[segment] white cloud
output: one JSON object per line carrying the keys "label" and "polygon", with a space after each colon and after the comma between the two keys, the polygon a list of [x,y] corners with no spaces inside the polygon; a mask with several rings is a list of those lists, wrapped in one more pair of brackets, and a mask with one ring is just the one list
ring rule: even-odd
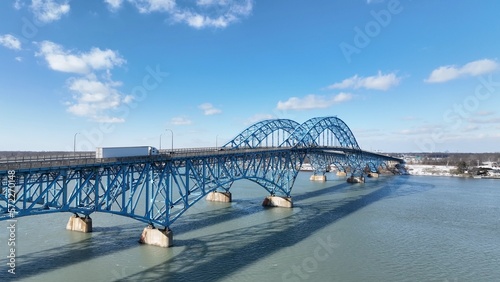
{"label": "white cloud", "polygon": [[468,120],[470,123],[481,124],[500,124],[500,118],[496,117],[491,117],[493,118],[471,118]]}
{"label": "white cloud", "polygon": [[111,123],[124,122],[124,119],[108,115],[108,111],[119,108],[118,107],[131,101],[130,96],[123,96],[116,88],[121,86],[121,82],[117,82],[107,79],[104,81],[99,80],[94,74],[90,74],[85,77],[77,78],[70,78],[68,81],[68,87],[73,94],[74,102],[67,103],[69,112],[77,116],[90,118],[93,121]]}
{"label": "white cloud", "polygon": [[311,94],[306,96],[302,98],[294,97],[289,98],[287,101],[279,101],[277,105],[277,110],[305,110],[323,108],[327,108],[333,105],[348,101],[352,99],[352,94],[346,93],[341,93],[331,96],[322,96]]}
{"label": "white cloud", "polygon": [[23,58],[21,57],[15,57],[15,60],[19,62],[22,62],[23,60]]}
{"label": "white cloud", "polygon": [[117,52],[108,49],[104,50],[97,48],[92,48],[88,53],[72,52],[68,51],[58,44],[48,41],[44,41],[39,44],[39,52],[35,55],[41,56],[45,59],[51,69],[63,72],[84,74],[89,73],[95,70],[111,69],[116,66],[120,66],[126,62]]}
{"label": "white cloud", "polygon": [[171,124],[176,125],[188,125],[192,124],[192,121],[186,118],[182,117],[175,117],[170,120]]}
{"label": "white cloud", "polygon": [[270,114],[256,114],[250,118],[244,123],[248,125],[256,123],[260,121],[271,119],[273,119],[276,117]]}
{"label": "white cloud", "polygon": [[[183,4],[189,1],[182,1],[183,5],[178,5],[177,0],[128,0],[128,2],[135,6],[140,13],[147,14],[154,12],[165,13],[172,22],[177,23],[184,23],[193,28],[200,29],[209,27],[220,28],[224,28],[251,14],[253,7],[253,0],[202,0],[192,1],[195,5]],[[124,0],[104,0],[111,11],[115,11],[122,6]]]}
{"label": "white cloud", "polygon": [[183,22],[194,28],[199,29],[207,27],[224,28],[233,23],[238,21],[241,18],[249,16],[253,8],[253,0],[197,0],[198,11],[192,11],[192,9],[177,9],[173,15],[173,20],[176,22]]}
{"label": "white cloud", "polygon": [[7,48],[15,50],[20,50],[21,48],[21,44],[20,40],[16,37],[10,34],[6,34],[4,35],[0,35],[0,45],[1,45]]}
{"label": "white cloud", "polygon": [[20,10],[24,5],[25,4],[20,1],[22,0],[15,0],[13,6],[16,10]]}
{"label": "white cloud", "polygon": [[70,5],[68,4],[68,0],[61,1],[51,0],[32,0],[32,3],[30,7],[36,18],[42,22],[47,23],[58,20],[65,14],[69,13],[70,9]]}
{"label": "white cloud", "polygon": [[448,81],[462,77],[473,76],[477,76],[495,71],[499,66],[497,62],[493,60],[487,59],[483,59],[470,62],[461,67],[453,66],[455,65],[442,66],[432,71],[428,79],[425,80],[426,82],[431,83],[439,83]]}
{"label": "white cloud", "polygon": [[330,85],[325,89],[345,89],[349,88],[356,89],[363,88],[368,89],[383,90],[387,90],[392,87],[398,85],[401,79],[402,78],[397,77],[395,73],[383,74],[379,71],[377,75],[373,76],[365,77],[359,77],[358,75],[345,79],[341,82]]}
{"label": "white cloud", "polygon": [[205,116],[206,115],[212,115],[219,114],[222,112],[221,110],[216,108],[210,103],[205,103],[198,106],[199,109],[203,110]]}
{"label": "white cloud", "polygon": [[[111,77],[111,69],[117,66],[124,65],[125,61],[117,52],[108,49],[104,50],[97,48],[91,48],[90,52],[68,51],[62,46],[49,41],[38,43],[39,51],[35,54],[44,58],[51,70],[83,75],[79,77],[72,77],[68,79],[67,87],[72,94],[72,101],[65,103],[68,107],[67,111],[79,117],[85,117],[93,121],[111,123],[124,122],[124,118],[114,117],[108,114],[123,105],[132,102],[134,97],[130,95],[124,95],[117,89],[123,84],[119,81],[113,81]],[[99,72],[102,74],[100,78],[95,74]]]}
{"label": "white cloud", "polygon": [[129,0],[129,2],[133,3],[139,11],[141,13],[162,12],[172,12],[176,6],[176,1],[174,0]]}
{"label": "white cloud", "polygon": [[104,0],[104,2],[108,4],[109,8],[113,11],[114,11],[120,8],[123,2],[123,0]]}

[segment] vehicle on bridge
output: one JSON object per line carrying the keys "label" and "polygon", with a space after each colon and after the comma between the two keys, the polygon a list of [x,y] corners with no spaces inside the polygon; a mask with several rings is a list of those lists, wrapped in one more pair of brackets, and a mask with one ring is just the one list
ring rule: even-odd
{"label": "vehicle on bridge", "polygon": [[159,151],[155,147],[149,146],[135,146],[131,147],[96,147],[96,159],[108,158],[127,157],[146,156],[159,155]]}

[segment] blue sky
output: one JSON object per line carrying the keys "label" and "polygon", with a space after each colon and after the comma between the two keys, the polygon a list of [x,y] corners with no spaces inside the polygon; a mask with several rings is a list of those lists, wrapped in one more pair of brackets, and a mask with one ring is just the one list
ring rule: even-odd
{"label": "blue sky", "polygon": [[174,147],[202,147],[220,145],[228,141],[253,123],[267,118],[286,118],[301,122],[320,116],[337,116],[348,124],[363,149],[390,152],[496,152],[500,151],[500,71],[499,58],[500,1],[465,1],[355,0],[330,1],[265,0],[14,0],[0,2],[0,106],[1,150],[72,150],[76,134],[77,150],[92,150],[100,146],[151,145],[166,148],[171,146],[171,131],[174,136]]}

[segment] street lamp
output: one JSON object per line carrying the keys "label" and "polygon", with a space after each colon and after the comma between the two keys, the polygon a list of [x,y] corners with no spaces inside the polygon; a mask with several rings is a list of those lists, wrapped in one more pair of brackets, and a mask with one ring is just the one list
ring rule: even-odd
{"label": "street lamp", "polygon": [[74,154],[76,151],[76,138],[79,133],[78,132],[74,134]]}
{"label": "street lamp", "polygon": [[173,151],[173,141],[174,135],[172,130],[170,129],[166,129],[167,132],[168,130],[171,134],[171,151]]}
{"label": "street lamp", "polygon": [[218,135],[216,135],[216,139],[215,142],[216,140],[215,145],[217,146],[215,146],[217,150],[218,146]]}
{"label": "street lamp", "polygon": [[159,146],[159,150],[161,150],[162,142],[162,135],[164,134],[160,134]]}

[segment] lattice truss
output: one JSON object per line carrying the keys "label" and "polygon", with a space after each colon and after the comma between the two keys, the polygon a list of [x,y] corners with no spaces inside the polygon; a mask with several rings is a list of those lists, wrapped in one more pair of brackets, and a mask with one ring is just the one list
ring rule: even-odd
{"label": "lattice truss", "polygon": [[234,182],[241,179],[247,179],[260,185],[271,195],[290,196],[293,185],[301,165],[307,156],[316,169],[315,173],[325,173],[326,166],[333,165],[342,171],[350,171],[353,175],[362,173],[367,170],[375,171],[391,158],[362,151],[348,126],[341,120],[335,117],[312,118],[302,124],[286,119],[277,119],[262,121],[249,127],[217,151],[209,151],[197,155],[173,156],[90,165],[19,170],[15,173],[15,188],[9,181],[8,171],[0,171],[0,220],[8,219],[14,210],[16,217],[37,214],[56,212],[70,212],[87,215],[97,211],[127,216],[143,222],[168,227],[194,204],[212,191],[229,191]]}

